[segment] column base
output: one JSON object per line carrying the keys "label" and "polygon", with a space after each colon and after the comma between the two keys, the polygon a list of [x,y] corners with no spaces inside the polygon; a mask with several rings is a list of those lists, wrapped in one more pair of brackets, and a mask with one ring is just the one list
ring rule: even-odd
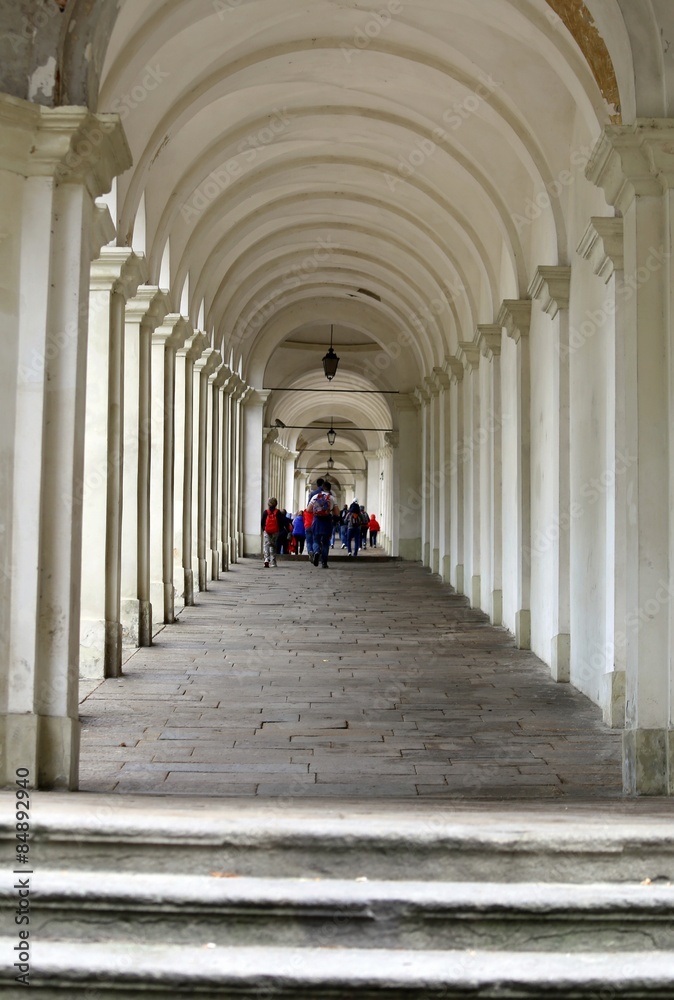
{"label": "column base", "polygon": [[84,679],[104,679],[105,673],[106,623],[102,620],[93,620],[82,618],[80,625],[79,670],[79,676]]}
{"label": "column base", "polygon": [[80,738],[80,720],[67,717],[49,717],[27,714],[0,716],[0,745],[2,749],[2,768],[0,775],[3,787],[16,787],[17,770],[26,769],[29,773],[27,780],[30,787],[45,790],[77,790]]}
{"label": "column base", "polygon": [[118,622],[105,622],[105,659],[104,670],[105,678],[118,678],[122,676],[122,625]]}
{"label": "column base", "polygon": [[442,578],[445,583],[451,584],[451,557],[447,556],[444,556],[442,562]]}
{"label": "column base", "polygon": [[194,606],[195,602],[194,595],[194,573],[192,569],[184,571],[184,600],[185,606]]}
{"label": "column base", "polygon": [[430,568],[431,562],[430,542],[425,542],[423,545],[423,554],[422,559],[424,567]]}
{"label": "column base", "polygon": [[208,567],[206,559],[198,558],[198,586],[199,592],[206,592],[208,588],[207,584],[208,582]]}
{"label": "column base", "polygon": [[220,574],[221,555],[219,550],[211,550],[211,579],[215,581],[219,580]]}
{"label": "column base", "polygon": [[243,553],[244,557],[261,557],[262,553],[262,541],[260,535],[244,535],[243,540]]}
{"label": "column base", "polygon": [[152,645],[152,638],[153,618],[152,603],[148,601],[139,601],[139,628],[138,645],[141,647],[148,647]]}
{"label": "column base", "polygon": [[439,549],[434,548],[432,552],[432,566],[431,566],[433,574],[439,574],[440,570],[440,556]]}
{"label": "column base", "polygon": [[399,555],[401,559],[413,562],[419,562],[421,559],[421,539],[399,539]]}
{"label": "column base", "polygon": [[622,670],[615,670],[610,673],[604,675],[605,689],[603,704],[603,722],[615,729],[625,729],[626,688],[626,672]]}
{"label": "column base", "polygon": [[674,729],[628,729],[623,732],[623,789],[626,794],[650,796],[674,796]]}
{"label": "column base", "polygon": [[222,553],[222,559],[221,568],[224,573],[228,572],[229,568],[229,557],[228,544],[225,542],[223,542]]}
{"label": "column base", "polygon": [[551,675],[554,680],[561,683],[566,683],[570,682],[570,635],[562,633],[554,636],[552,640],[551,663]]}
{"label": "column base", "polygon": [[531,648],[531,615],[530,610],[520,610],[516,615],[516,632],[515,632],[517,648],[528,650]]}
{"label": "column base", "polygon": [[456,589],[459,594],[464,594],[464,564],[457,564],[455,570],[455,577],[456,581],[455,585]]}
{"label": "column base", "polygon": [[478,609],[481,607],[481,575],[474,575],[471,579],[471,607]]}
{"label": "column base", "polygon": [[163,584],[164,624],[173,624],[175,621],[175,588],[172,582]]}
{"label": "column base", "polygon": [[503,622],[503,595],[502,590],[493,590],[491,597],[491,623],[496,626],[501,626]]}

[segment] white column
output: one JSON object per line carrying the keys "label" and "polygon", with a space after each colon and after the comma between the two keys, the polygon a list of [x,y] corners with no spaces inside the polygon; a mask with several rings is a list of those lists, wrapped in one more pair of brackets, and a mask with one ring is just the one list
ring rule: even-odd
{"label": "white column", "polygon": [[419,499],[421,518],[421,557],[424,567],[430,567],[431,560],[430,545],[430,522],[431,494],[432,488],[430,483],[431,465],[430,416],[430,395],[424,387],[417,387],[414,393],[419,409],[421,438],[417,445],[420,449],[421,457],[421,478],[419,494]]}
{"label": "white column", "polygon": [[221,471],[221,448],[220,385],[228,378],[228,369],[223,369],[222,363],[217,370],[209,377],[209,443],[210,462],[209,485],[209,500],[208,504],[209,518],[208,539],[210,566],[210,579],[214,581],[219,580],[222,557],[219,539],[221,485],[220,479]]}
{"label": "white column", "polygon": [[451,456],[450,415],[450,389],[451,381],[444,368],[437,368],[434,373],[439,392],[438,403],[438,445],[440,490],[438,520],[439,572],[444,582],[451,583],[451,489],[453,470]]}
{"label": "white column", "polygon": [[578,254],[592,262],[594,271],[612,291],[610,298],[615,326],[614,350],[609,359],[607,374],[608,393],[607,436],[607,469],[614,473],[614,482],[607,485],[607,561],[606,565],[607,607],[606,634],[608,638],[605,677],[607,688],[604,700],[604,721],[613,727],[622,728],[625,722],[625,699],[627,615],[627,532],[628,500],[626,476],[618,473],[627,455],[626,397],[628,378],[626,362],[627,321],[626,310],[617,307],[631,292],[624,279],[624,245],[623,222],[621,218],[594,217],[591,221],[578,247]]}
{"label": "white column", "polygon": [[82,507],[79,492],[83,475],[87,324],[90,262],[100,253],[100,244],[93,245],[94,199],[110,189],[113,177],[127,169],[132,160],[116,115],[93,115],[78,107],[50,109],[0,94],[0,212],[4,237],[2,294],[3,364],[0,373],[0,640],[0,754],[3,784],[15,785],[17,768],[28,768],[30,786],[46,788],[77,788],[79,740],[78,691],[80,620]]}
{"label": "white column", "polygon": [[570,532],[570,430],[569,343],[569,304],[571,268],[543,266],[538,268],[529,290],[532,299],[540,300],[544,311],[555,324],[555,349],[554,398],[551,402],[555,420],[554,435],[554,453],[551,458],[554,464],[553,491],[554,502],[553,521],[557,528],[552,553],[554,563],[553,632],[551,655],[551,674],[558,682],[568,682],[570,677]]}
{"label": "white column", "polygon": [[[422,489],[422,450],[419,446],[421,434],[421,419],[419,404],[414,395],[400,395],[393,398],[397,414],[398,435],[397,443],[393,443],[396,439],[387,440],[394,448],[392,476],[392,490],[397,491],[394,521],[392,525],[392,555],[411,561],[422,560],[422,510],[423,506]],[[395,546],[397,523],[397,552]]]}
{"label": "white column", "polygon": [[443,490],[440,467],[440,454],[439,389],[435,369],[433,375],[424,378],[429,396],[429,436],[430,470],[429,485],[430,489],[429,506],[429,522],[430,568],[433,573],[438,574],[440,570],[439,536],[440,532],[440,503]]}
{"label": "white column", "polygon": [[194,426],[199,413],[195,414],[194,395],[194,366],[208,346],[209,340],[205,334],[198,332],[192,334],[176,352],[175,433],[175,486],[174,490],[175,506],[174,578],[185,606],[194,606],[193,521],[194,511],[193,490],[194,468]]}
{"label": "white column", "polygon": [[450,451],[451,455],[450,504],[450,550],[451,582],[457,592],[461,594],[465,593],[464,584],[464,463],[465,458],[463,445],[464,423],[463,388],[464,367],[458,358],[451,357],[446,360],[445,369],[450,379],[449,422]]}
{"label": "white column", "polygon": [[194,398],[197,409],[194,422],[195,441],[194,446],[195,459],[193,496],[196,497],[196,527],[193,540],[196,544],[196,559],[198,567],[198,592],[207,592],[210,566],[210,514],[212,465],[209,444],[211,440],[209,429],[212,425],[212,405],[210,397],[210,378],[223,362],[220,353],[211,349],[206,349],[194,366]]}
{"label": "white column", "polygon": [[478,344],[482,357],[480,364],[480,374],[482,389],[480,401],[482,434],[480,443],[481,471],[480,485],[482,514],[481,527],[482,571],[482,607],[489,612],[492,624],[502,625],[502,425],[500,360],[502,340],[502,328],[497,325],[480,325],[478,329]]}
{"label": "white column", "polygon": [[623,739],[624,790],[633,794],[674,794],[674,684],[672,678],[674,624],[672,612],[674,537],[671,524],[674,489],[674,435],[669,431],[674,417],[674,291],[672,247],[673,189],[672,151],[674,125],[671,120],[648,119],[628,126],[606,126],[586,171],[589,178],[604,190],[608,202],[620,211],[624,220],[624,280],[630,292],[618,306],[625,319],[626,420],[629,467],[625,473],[629,502],[627,537],[627,606],[638,618],[638,626],[627,633],[626,688],[626,727]]}
{"label": "white column", "polygon": [[243,404],[243,510],[243,551],[246,556],[261,555],[261,537],[260,520],[266,498],[262,497],[262,456],[264,408],[271,392],[264,390],[253,390],[247,394]]}
{"label": "white column", "polygon": [[152,609],[150,597],[150,509],[149,505],[150,485],[151,405],[151,344],[153,331],[163,320],[169,309],[169,299],[157,286],[141,286],[133,299],[127,303],[125,314],[124,413],[125,440],[123,458],[122,540],[121,563],[121,598],[120,615],[123,643],[134,646],[150,646],[152,639]]}
{"label": "white column", "polygon": [[80,676],[97,678],[121,676],[122,650],[121,599],[121,520],[123,495],[124,427],[124,326],[126,301],[134,295],[144,276],[145,262],[128,248],[104,247],[99,258],[91,266],[86,400],[84,472],[81,492],[83,504],[82,555],[82,595],[80,633]]}
{"label": "white column", "polygon": [[[231,443],[230,439],[231,419],[231,386],[233,374],[227,366],[223,365],[223,374],[221,386],[221,420],[222,466],[221,487],[222,491],[221,504],[221,520],[222,568],[223,572],[228,572],[230,563],[230,504],[231,482]],[[226,378],[224,374],[226,370]]]}
{"label": "white column", "polygon": [[298,455],[296,452],[287,452],[284,459],[285,467],[285,497],[284,504],[287,510],[294,515],[297,511],[295,491],[295,466]]}
{"label": "white column", "polygon": [[512,526],[516,533],[516,578],[514,582],[516,596],[516,640],[519,649],[530,649],[531,639],[530,583],[531,555],[531,473],[530,462],[531,440],[531,404],[529,335],[531,316],[531,300],[505,300],[499,313],[498,322],[517,346],[516,447],[517,468],[513,471],[516,478],[517,510],[517,524]]}
{"label": "white column", "polygon": [[[463,391],[464,415],[463,459],[464,465],[464,531],[465,535],[464,548],[464,558],[466,573],[470,581],[467,593],[472,607],[481,607],[480,518],[481,511],[480,480],[480,451],[479,447],[480,417],[479,368],[480,360],[480,351],[473,342],[461,342],[459,346],[459,358],[464,367]],[[468,578],[464,581],[468,586]]]}
{"label": "white column", "polygon": [[193,333],[191,326],[178,314],[168,314],[152,335],[151,467],[150,478],[150,540],[151,602],[156,613],[160,609],[163,623],[170,624],[175,621],[174,554],[175,427],[175,353]]}

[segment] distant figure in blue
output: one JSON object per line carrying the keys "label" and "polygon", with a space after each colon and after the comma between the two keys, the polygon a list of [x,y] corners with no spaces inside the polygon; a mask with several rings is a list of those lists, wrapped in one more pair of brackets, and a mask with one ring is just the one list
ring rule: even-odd
{"label": "distant figure in blue", "polygon": [[313,565],[317,567],[320,559],[322,568],[328,568],[328,557],[335,519],[339,517],[339,508],[331,493],[331,484],[325,481],[321,491],[314,495],[306,508],[314,515],[313,527],[314,539],[314,546]]}

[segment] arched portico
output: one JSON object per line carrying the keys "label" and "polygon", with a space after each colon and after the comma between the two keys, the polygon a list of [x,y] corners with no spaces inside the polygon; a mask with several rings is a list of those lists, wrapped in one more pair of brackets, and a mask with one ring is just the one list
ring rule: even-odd
{"label": "arched portico", "polygon": [[[637,13],[629,0],[452,0],[446,13],[430,2],[358,6],[278,0],[133,4],[46,1],[39,5],[0,3],[10,54],[0,79],[3,145],[0,198],[10,224],[3,314],[15,334],[2,385],[5,405],[3,576],[5,779],[22,754],[40,786],[76,786],[78,645],[87,647],[94,670],[118,671],[121,641],[151,642],[153,622],[171,623],[177,606],[258,545],[260,504],[272,483],[291,505],[299,496],[295,472],[327,462],[322,421],[333,418],[345,448],[335,453],[337,476],[359,475],[368,497],[377,497],[390,553],[422,561],[549,663],[554,677],[577,686],[625,730],[625,788],[649,794],[671,792],[673,682],[669,654],[672,572],[670,331],[671,254],[666,219],[671,177],[671,59],[661,40],[673,17],[664,0],[648,0]],[[105,586],[88,588],[87,627],[80,635],[81,530],[98,524]],[[332,325],[341,359],[338,379],[327,389],[319,363]],[[39,461],[25,465],[19,441],[30,427]],[[110,320],[89,318],[90,292],[110,306]],[[96,351],[105,392],[92,376]]]}

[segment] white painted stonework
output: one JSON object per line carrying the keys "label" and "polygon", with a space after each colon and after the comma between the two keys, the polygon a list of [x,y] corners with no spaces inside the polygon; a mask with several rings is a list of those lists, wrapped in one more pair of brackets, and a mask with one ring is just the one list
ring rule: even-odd
{"label": "white painted stonework", "polygon": [[[42,55],[22,80],[23,95],[44,102],[79,93],[92,107],[46,107],[0,93],[0,305],[6,354],[0,377],[0,648],[3,660],[0,702],[6,773],[27,753],[42,787],[77,787],[77,672],[98,677],[122,673],[123,648],[152,644],[152,634],[243,556],[260,553],[260,512],[270,493],[295,510],[331,456],[339,502],[358,497],[382,524],[380,541],[388,555],[422,562],[549,665],[553,678],[579,688],[624,735],[625,790],[634,794],[674,793],[674,682],[671,652],[674,582],[674,390],[670,208],[674,160],[673,84],[664,47],[674,21],[667,4],[614,0],[572,0],[561,17],[546,0],[420,0],[412,4],[319,0],[248,0],[244,3],[157,0],[152,6],[122,2],[85,70],[65,50]],[[340,360],[335,380],[326,381],[320,364],[331,340]],[[96,200],[116,178],[110,218]],[[325,432],[331,424],[338,436],[331,450]],[[579,22],[597,31],[580,38]]]}

